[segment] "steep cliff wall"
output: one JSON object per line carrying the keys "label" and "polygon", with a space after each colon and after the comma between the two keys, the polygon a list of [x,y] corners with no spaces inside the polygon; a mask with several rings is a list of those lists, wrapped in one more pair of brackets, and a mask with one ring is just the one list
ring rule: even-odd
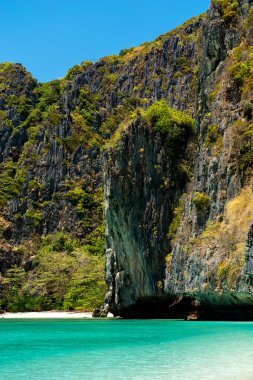
{"label": "steep cliff wall", "polygon": [[[195,71],[196,75],[196,98],[194,114],[196,121],[196,136],[197,144],[194,174],[186,187],[181,188],[182,197],[178,199],[180,193],[167,188],[167,196],[171,191],[175,196],[174,220],[171,216],[171,207],[165,207],[169,219],[163,225],[168,232],[167,236],[169,240],[168,249],[166,273],[159,277],[159,281],[165,281],[164,291],[171,294],[186,293],[237,291],[251,291],[251,232],[249,235],[246,252],[246,265],[244,245],[253,219],[251,177],[252,163],[251,159],[252,97],[252,1],[231,2],[223,1],[213,1],[198,33],[198,67]],[[109,233],[113,231],[111,241],[107,242],[108,251],[107,280],[110,284],[109,309],[115,311],[115,303],[123,309],[134,304],[134,300],[159,293],[153,284],[153,290],[139,291],[139,285],[143,283],[143,271],[139,272],[137,268],[143,268],[143,263],[134,262],[140,255],[141,249],[127,249],[128,245],[119,246],[119,241],[132,241],[130,232],[131,228],[118,220],[113,223],[115,210],[110,198],[121,197],[120,192],[110,185],[111,177],[106,180],[108,194],[107,205],[109,209]],[[137,208],[134,212],[142,214],[149,203],[133,191],[125,193],[120,208],[121,215],[128,215],[129,202]],[[135,273],[136,287],[129,277],[124,278],[124,270],[128,270],[129,252]],[[164,257],[159,256],[160,238],[153,256],[159,268],[164,267]],[[109,165],[117,167],[120,155],[120,147],[117,158],[113,157]],[[153,274],[151,267],[145,269],[144,282]],[[160,202],[156,202],[152,208],[159,214]],[[123,176],[121,180],[122,188],[128,180]],[[128,160],[136,160],[130,152]],[[124,281],[128,294],[124,296]],[[148,232],[146,236],[151,238],[152,233]],[[124,157],[126,149],[121,149]],[[165,180],[168,175],[165,170],[164,174]],[[162,227],[157,223],[158,230]],[[137,173],[132,173],[133,179]]]}
{"label": "steep cliff wall", "polygon": [[[23,215],[27,209],[32,212],[36,210],[41,213],[41,222],[37,232],[46,234],[65,227],[69,232],[73,231],[73,226],[77,226],[78,216],[64,196],[70,188],[80,186],[80,180],[89,194],[102,185],[100,150],[104,143],[136,107],[144,107],[161,98],[166,98],[169,105],[182,110],[186,108],[193,114],[195,82],[194,69],[197,63],[196,44],[196,34],[204,18],[200,17],[188,22],[174,31],[158,38],[155,42],[144,44],[140,47],[122,51],[120,56],[106,57],[94,64],[87,62],[70,70],[63,80],[40,85],[34,84],[37,88],[26,96],[31,104],[23,120],[16,120],[15,136],[20,135],[19,155],[15,159],[16,163],[22,151],[22,156],[17,166],[25,168],[26,174],[20,196],[12,200],[8,206],[11,211],[6,213],[13,223],[11,231],[13,241],[17,243],[34,232],[26,219],[16,228],[16,223],[13,219],[13,214]],[[4,123],[1,128],[6,137],[2,141],[3,148],[6,152],[4,158],[5,163],[13,159],[7,152],[13,140],[7,133],[7,128]],[[12,81],[7,85],[14,89],[20,74],[11,68]],[[2,92],[2,97],[9,98],[11,94],[6,86]],[[1,109],[9,114],[13,112],[10,107]],[[29,84],[27,79],[23,85],[26,92]],[[21,108],[20,102],[16,101],[14,109]],[[86,232],[80,229],[78,235],[79,239]],[[52,202],[53,195],[58,197],[59,202]],[[44,202],[49,202],[41,210],[39,205]],[[2,71],[7,74],[6,69],[3,65]]]}
{"label": "steep cliff wall", "polygon": [[[252,219],[251,200],[252,196],[251,183],[251,166],[250,157],[252,153],[249,140],[251,118],[244,112],[252,100],[252,73],[246,73],[244,78],[240,77],[240,71],[241,65],[248,65],[252,68],[252,62],[248,55],[251,51],[252,37],[249,26],[253,21],[249,18],[244,19],[249,12],[250,2],[242,2],[237,5],[234,16],[230,11],[230,17],[224,19],[224,12],[218,2],[214,2],[209,11],[201,33],[201,42],[200,49],[202,57],[200,61],[198,82],[196,115],[197,121],[199,150],[196,156],[195,172],[191,191],[182,210],[182,219],[176,235],[173,239],[173,248],[166,283],[166,289],[171,292],[208,291],[238,289],[244,260],[244,245]],[[201,195],[209,198],[206,207],[201,207]],[[248,189],[240,190],[249,184]],[[243,151],[247,150],[247,158]],[[230,201],[236,197],[237,201]]]}
{"label": "steep cliff wall", "polygon": [[[191,161],[185,156],[190,155],[190,144],[192,132],[193,120],[189,117],[171,110],[167,106],[165,102],[158,102],[148,108],[147,112],[138,117],[135,121],[127,127],[121,138],[107,152],[105,162],[105,211],[107,248],[106,253],[106,279],[109,289],[106,300],[110,310],[117,314],[124,308],[133,303],[140,297],[157,295],[162,293],[165,269],[165,257],[169,250],[168,229],[173,217],[173,210],[185,188],[190,171]],[[168,120],[158,120],[157,116],[162,113],[168,115]],[[166,130],[161,126],[161,122],[166,126]],[[187,172],[184,168],[188,165]]]}
{"label": "steep cliff wall", "polygon": [[[102,268],[104,249],[103,194],[101,149],[108,139],[129,116],[136,107],[146,107],[157,99],[166,98],[169,104],[183,110],[187,107],[192,114],[194,110],[195,75],[194,70],[197,64],[196,36],[204,16],[195,18],[175,30],[160,37],[152,43],[146,43],[139,47],[121,51],[119,56],[106,57],[94,64],[86,62],[69,70],[64,79],[38,85],[21,65],[2,64],[0,68],[1,92],[0,97],[1,119],[0,133],[2,137],[0,147],[2,166],[0,175],[1,193],[0,247],[1,253],[1,280],[4,290],[2,307],[6,308],[18,298],[24,299],[28,297],[44,299],[42,307],[62,307],[62,302],[66,302],[71,308],[71,301],[76,305],[77,295],[68,296],[68,291],[76,287],[68,282],[62,294],[56,280],[59,276],[46,253],[47,249],[59,258],[62,251],[62,263],[68,259],[69,251],[81,250],[90,255],[99,255]],[[15,288],[14,295],[8,300],[8,293],[13,283],[18,284]],[[77,287],[81,298],[85,288],[80,278],[81,288]],[[47,272],[53,274],[53,287],[50,277],[44,278]],[[65,276],[65,267],[63,263],[60,276]],[[97,302],[102,302],[100,293]],[[76,257],[76,268],[80,265]],[[40,284],[44,283],[45,292]],[[76,275],[72,275],[74,283]],[[14,308],[21,307],[15,304]]]}

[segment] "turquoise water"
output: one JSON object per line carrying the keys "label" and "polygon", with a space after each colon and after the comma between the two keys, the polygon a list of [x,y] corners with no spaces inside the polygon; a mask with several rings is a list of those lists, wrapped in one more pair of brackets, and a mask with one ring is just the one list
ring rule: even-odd
{"label": "turquoise water", "polygon": [[0,320],[0,379],[9,380],[21,379],[32,380],[78,379],[97,380],[107,379],[114,380],[141,380],[145,379],[156,380],[207,380],[211,379],[216,380],[222,379],[253,380],[253,323],[207,322],[190,322],[163,320]]}

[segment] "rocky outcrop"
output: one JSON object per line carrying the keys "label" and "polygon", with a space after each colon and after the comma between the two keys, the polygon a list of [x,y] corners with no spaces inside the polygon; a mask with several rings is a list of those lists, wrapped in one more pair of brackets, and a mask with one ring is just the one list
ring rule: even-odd
{"label": "rocky outcrop", "polygon": [[179,295],[167,294],[158,296],[142,297],[137,300],[137,302],[120,311],[123,318],[134,319],[143,318],[154,319],[158,318],[173,319],[182,319],[190,321],[220,321],[224,320],[235,321],[253,321],[253,298],[251,294],[243,293],[226,293],[222,294],[200,293],[188,293]]}
{"label": "rocky outcrop", "polygon": [[[119,56],[105,57],[94,64],[86,62],[69,70],[65,78],[39,85],[20,64],[0,64],[0,170],[0,194],[1,216],[9,226],[7,230],[0,224],[0,240],[3,274],[7,276],[10,268],[20,268],[23,287],[19,294],[29,293],[33,286],[24,286],[27,281],[36,282],[36,277],[40,270],[38,255],[47,237],[54,239],[58,236],[79,244],[87,251],[103,257],[104,249],[104,228],[102,204],[103,181],[101,152],[104,144],[136,107],[145,108],[157,100],[165,98],[170,105],[181,110],[188,109],[190,114],[194,112],[195,70],[198,56],[196,38],[204,16],[194,18],[175,30],[160,37],[152,43],[146,43],[139,47],[121,51]],[[161,276],[161,269],[157,269],[154,281]],[[168,246],[167,237],[161,245]],[[6,294],[10,291],[6,282]],[[164,269],[164,252],[162,259]]]}
{"label": "rocky outcrop", "polygon": [[1,65],[0,70],[1,93],[0,98],[0,162],[4,162],[11,158],[17,161],[23,145],[27,140],[27,134],[25,128],[21,125],[26,119],[32,107],[36,101],[36,96],[34,93],[37,83],[21,64],[10,64],[6,63]]}
{"label": "rocky outcrop", "polygon": [[[192,190],[187,199],[178,233],[178,240],[175,236],[172,253],[171,262],[166,281],[166,290],[172,292],[212,291],[216,289],[235,290],[238,286],[240,279],[234,280],[234,284],[228,285],[217,278],[213,279],[212,270],[223,263],[222,247],[209,244],[199,250],[197,239],[205,231],[207,222],[214,226],[224,219],[224,209],[229,201],[235,197],[246,182],[240,168],[235,136],[235,126],[240,123],[242,112],[242,105],[240,91],[229,73],[232,62],[232,51],[240,42],[242,37],[239,25],[243,25],[245,16],[249,9],[250,3],[240,3],[237,10],[237,25],[228,22],[223,16],[219,5],[212,5],[203,24],[200,41],[200,50],[201,54],[199,70],[199,77],[197,83],[197,107],[196,112],[199,147],[196,157],[196,162],[194,178],[192,184]],[[197,210],[193,201],[196,193],[204,194],[210,198],[210,207],[205,215],[204,223],[200,222],[201,211]],[[239,277],[242,268],[242,264],[238,264],[237,273]],[[234,249],[229,247],[227,254]],[[243,258],[243,249],[240,254]]]}
{"label": "rocky outcrop", "polygon": [[[116,315],[127,306],[132,304],[140,297],[158,295],[162,292],[163,286],[165,266],[165,257],[169,250],[168,228],[173,216],[173,210],[185,187],[185,178],[178,173],[176,160],[170,159],[166,150],[166,136],[156,132],[139,118],[126,129],[117,145],[109,150],[105,157],[105,209],[106,231],[106,280],[109,290],[105,301],[110,310]],[[187,140],[181,144],[185,144],[186,149]]]}
{"label": "rocky outcrop", "polygon": [[[204,17],[197,17],[173,31],[160,37],[152,43],[143,45],[139,48],[121,51],[120,56],[105,57],[94,64],[85,61],[78,69],[74,67],[62,81],[54,81],[39,87],[24,69],[19,69],[19,65],[10,65],[7,72],[4,66],[3,71],[9,79],[6,85],[12,88],[11,94],[7,88],[1,99],[8,99],[4,107],[16,127],[13,131],[3,123],[0,147],[4,161],[14,160],[20,169],[25,169],[26,173],[19,196],[11,197],[5,216],[12,222],[12,234],[9,238],[13,244],[21,244],[23,239],[27,239],[35,233],[46,234],[64,229],[68,234],[73,232],[80,240],[92,231],[81,228],[80,216],[65,195],[72,186],[76,187],[81,180],[84,187],[90,194],[102,187],[102,173],[101,148],[104,143],[114,132],[127,115],[138,106],[144,107],[161,98],[166,98],[169,105],[182,110],[188,109],[191,114],[194,110],[194,101],[193,92],[195,91],[194,70],[197,64],[197,55],[196,36]],[[14,94],[20,97],[24,96],[28,103],[26,112],[23,116],[14,111],[22,108],[19,103],[11,108],[9,98]],[[29,219],[23,215],[39,211],[41,221],[35,230]],[[20,81],[23,91],[18,92],[17,85]],[[53,201],[56,196],[57,202]]]}
{"label": "rocky outcrop", "polygon": [[[235,291],[251,292],[251,257],[252,233],[250,229],[246,246],[246,261],[244,260],[243,245],[253,219],[253,208],[251,147],[253,102],[252,89],[252,0],[213,0],[208,13],[190,21],[150,43],[144,43],[140,47],[123,50],[118,56],[105,57],[95,63],[85,62],[70,69],[65,78],[39,85],[20,64],[0,64],[0,257],[0,271],[3,278],[10,268],[21,268],[21,281],[33,281],[41,269],[37,255],[49,235],[52,240],[48,251],[63,249],[68,253],[77,242],[85,252],[102,257],[104,252],[102,195],[103,181],[105,188],[106,262],[106,280],[108,287],[104,312],[111,311],[124,317],[133,306],[158,299],[162,309],[172,302],[176,309],[185,310],[185,305],[191,305],[193,315],[197,310],[194,295]],[[174,156],[171,156],[171,142],[164,130],[155,129],[156,115],[151,122],[142,116],[146,109],[159,99],[165,99],[167,104],[177,110],[185,111],[196,120],[195,143],[184,136],[173,143]],[[179,114],[170,125],[177,134]],[[241,223],[240,232],[236,227],[235,218]],[[54,236],[59,236],[60,242],[55,243]]]}
{"label": "rocky outcrop", "polygon": [[[202,105],[200,113],[198,114],[199,144],[199,150],[196,156],[196,162],[194,178],[192,185],[192,190],[188,197],[182,222],[179,230],[187,232],[180,243],[175,240],[172,253],[172,261],[167,281],[167,289],[174,292],[185,291],[200,290],[201,284],[205,283],[208,276],[208,267],[205,254],[201,257],[194,251],[189,257],[189,253],[185,246],[189,240],[194,238],[202,233],[208,220],[214,220],[223,213],[226,202],[237,194],[242,186],[241,177],[238,171],[234,148],[231,136],[231,127],[238,118],[238,114],[236,108],[228,102],[224,103],[224,98],[222,94],[219,100],[209,108],[206,102],[210,93],[215,86],[215,79],[219,78],[219,82],[226,88],[227,84],[225,79],[221,79],[224,72],[219,65],[224,65],[221,61],[217,64],[216,58],[219,62],[219,52],[214,50],[212,52],[214,60],[209,60],[208,53],[205,60],[206,66],[200,70],[205,70],[201,74],[199,85],[201,89],[198,100]],[[210,207],[205,215],[204,220],[201,211],[196,210],[193,201],[196,192],[204,194],[210,198]],[[205,142],[208,130],[212,126],[219,129],[218,134],[220,146],[209,147]],[[210,34],[213,39],[216,33],[218,40],[211,42],[219,46],[224,42],[224,36],[219,36],[217,21],[216,22],[209,24],[209,34],[211,27],[215,29],[214,35]],[[213,64],[217,66],[216,70],[209,72],[208,67]],[[222,49],[224,55],[226,51],[224,46]]]}
{"label": "rocky outcrop", "polygon": [[245,261],[242,273],[242,278],[240,284],[240,290],[243,291],[252,293],[253,287],[252,289],[253,281],[252,283],[253,273],[253,226],[251,226],[248,235],[245,246]]}
{"label": "rocky outcrop", "polygon": [[[196,81],[196,107],[194,113],[196,120],[196,136],[198,143],[195,158],[195,169],[193,178],[187,187],[186,192],[179,202],[180,192],[173,191],[175,203],[180,204],[174,211],[173,222],[171,215],[171,207],[166,209],[173,226],[178,223],[176,232],[170,239],[168,246],[172,250],[167,259],[167,274],[163,273],[158,280],[166,285],[160,290],[170,294],[179,294],[196,292],[219,293],[225,291],[251,290],[240,285],[244,256],[243,244],[246,238],[244,234],[253,216],[247,216],[241,235],[235,231],[234,222],[231,215],[233,207],[243,211],[244,197],[249,196],[241,190],[249,182],[249,176],[242,168],[240,161],[241,149],[235,137],[237,125],[244,125],[243,97],[242,84],[232,76],[236,49],[243,39],[242,30],[246,31],[247,19],[252,2],[239,2],[231,7],[230,3],[214,1],[201,25],[199,36],[199,63]],[[128,247],[133,240],[130,228],[137,223],[126,223],[118,218],[118,210],[125,210],[120,217],[126,216],[129,201],[136,204],[135,214],[146,209],[142,202],[143,196],[133,191],[120,191],[109,184],[114,182],[113,173],[107,172],[106,182],[107,186],[106,216],[108,223],[107,280],[110,290],[107,300],[112,311],[126,316],[128,308],[140,299],[143,307],[145,296],[159,296],[156,289],[142,287],[143,261],[139,259],[145,251],[139,242],[139,247]],[[117,148],[117,159],[110,161],[110,165],[117,167],[119,161],[126,155],[120,141],[121,150]],[[130,272],[134,270],[136,279],[139,268],[142,272],[139,283],[134,284]],[[247,247],[246,252],[246,262],[243,273],[249,269],[251,260]],[[120,194],[120,205],[109,200],[111,195]],[[146,280],[154,274],[152,268],[145,267]],[[249,49],[250,37],[244,38],[245,50]],[[152,207],[159,214],[160,201]],[[160,249],[160,237],[154,252],[158,253]],[[125,182],[126,174],[121,176],[123,187]],[[134,179],[139,169],[130,174]],[[146,238],[140,237],[140,241],[144,242]],[[164,171],[165,181],[168,174]],[[166,229],[170,226],[165,222]],[[234,206],[232,199],[236,199]],[[164,265],[161,260],[162,271]],[[149,231],[151,237],[153,232]]]}

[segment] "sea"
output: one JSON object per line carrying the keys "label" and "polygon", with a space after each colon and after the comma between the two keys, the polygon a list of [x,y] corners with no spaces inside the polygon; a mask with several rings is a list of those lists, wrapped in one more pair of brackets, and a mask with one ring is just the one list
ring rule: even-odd
{"label": "sea", "polygon": [[0,324],[0,380],[7,380],[25,379],[30,380],[74,380],[78,379],[93,380],[189,380],[234,380],[253,380],[253,323],[242,322],[191,322],[175,320],[129,320],[117,319],[33,320],[13,320],[1,319]]}

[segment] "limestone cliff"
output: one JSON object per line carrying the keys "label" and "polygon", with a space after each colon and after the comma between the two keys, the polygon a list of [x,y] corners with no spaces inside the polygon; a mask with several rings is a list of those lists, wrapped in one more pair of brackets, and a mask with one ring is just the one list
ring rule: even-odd
{"label": "limestone cliff", "polygon": [[[42,84],[38,83],[20,64],[0,64],[0,286],[0,309],[74,308],[100,306],[105,292],[103,277],[104,248],[106,244],[106,282],[109,289],[106,298],[106,309],[118,314],[144,297],[191,292],[251,291],[251,224],[253,220],[252,167],[252,53],[253,17],[251,0],[213,0],[207,13],[191,20],[174,30],[138,47],[122,50],[118,56],[104,57],[94,64],[87,61],[70,69],[65,78]],[[195,121],[195,134],[188,133],[190,115]],[[245,260],[244,244],[248,236]],[[157,113],[149,109],[154,103]],[[103,236],[106,226],[106,243]]]}
{"label": "limestone cliff", "polygon": [[[166,285],[157,291],[155,282],[150,281],[154,273],[152,267],[143,271],[143,259],[140,263],[140,253],[145,254],[145,248],[136,247],[130,248],[123,240],[134,241],[131,229],[134,224],[122,222],[115,213],[127,217],[133,206],[141,221],[150,202],[134,190],[139,186],[122,194],[115,185],[113,175],[106,177],[106,203],[110,238],[107,242],[108,253],[107,280],[110,286],[109,298],[109,308],[115,312],[115,303],[124,315],[128,307],[144,297],[167,293],[173,294],[196,293],[204,292],[208,294],[235,291],[251,291],[251,232],[246,245],[246,264],[244,245],[253,219],[251,179],[251,172],[252,85],[252,14],[251,1],[243,1],[239,2],[213,1],[209,10],[198,32],[198,67],[196,71],[195,109],[193,113],[196,121],[196,152],[193,160],[195,164],[194,173],[187,186],[180,186],[176,180],[173,185],[181,189],[181,199],[179,199],[180,191],[175,191],[170,183],[168,173],[163,172],[165,181],[169,183],[166,195],[173,194],[173,201],[166,204],[166,197],[158,198],[153,206],[153,215],[156,215],[156,227],[158,231],[167,230],[168,246],[162,246],[161,242],[167,242],[165,238],[159,237],[156,247],[153,251],[152,259],[161,270],[159,280]],[[129,149],[127,158],[123,147],[121,157],[119,153],[122,142],[117,146],[117,156],[111,156],[110,169],[111,173],[123,157],[134,167],[138,164],[138,157]],[[152,232],[142,228],[142,243],[152,238]],[[168,219],[165,221],[159,220],[161,206]],[[129,180],[122,174],[121,186],[123,189]],[[149,280],[150,287],[144,292],[142,284]],[[131,127],[128,131],[131,141],[135,138]],[[139,165],[131,175],[133,179],[139,172]],[[170,217],[174,205],[174,218]],[[240,72],[245,66],[245,73]],[[134,272],[129,271],[129,265]],[[152,176],[152,171],[147,174]],[[155,142],[153,148],[155,152]]]}
{"label": "limestone cliff", "polygon": [[[185,207],[182,211],[182,219],[176,235],[173,239],[173,248],[166,283],[166,289],[173,292],[237,290],[239,286],[244,258],[244,244],[252,218],[252,213],[250,205],[251,197],[251,190],[245,190],[245,186],[251,186],[251,163],[248,157],[252,154],[249,141],[245,142],[245,135],[251,135],[248,131],[251,120],[245,112],[248,104],[252,104],[252,84],[250,90],[246,89],[252,80],[252,74],[248,73],[243,80],[238,73],[242,64],[250,65],[247,56],[251,50],[252,36],[250,32],[251,18],[246,19],[252,2],[238,2],[236,19],[223,16],[230,11],[220,7],[219,2],[213,2],[201,31],[200,46],[201,56],[199,70],[198,86],[196,102],[197,136],[199,148],[196,157],[195,173]],[[210,200],[203,210],[200,197],[203,193]],[[247,160],[242,152],[247,149]],[[236,225],[235,217],[241,226]],[[237,199],[237,203],[231,199]]]}
{"label": "limestone cliff", "polygon": [[[0,267],[2,290],[0,301],[3,309],[38,308],[75,307],[86,304],[79,301],[87,292],[87,287],[99,295],[89,295],[94,307],[101,302],[104,290],[102,285],[103,271],[90,282],[89,275],[77,274],[79,269],[88,270],[88,265],[79,250],[91,260],[98,258],[102,266],[104,259],[103,182],[101,153],[106,142],[137,107],[145,108],[157,100],[165,98],[170,106],[194,113],[195,70],[197,63],[197,51],[196,36],[205,16],[200,16],[189,21],[175,30],[160,37],[152,43],[145,43],[139,47],[122,50],[119,56],[105,57],[95,63],[85,62],[70,69],[64,79],[42,84],[37,83],[20,64],[0,64],[0,100],[1,124],[0,129],[1,141],[0,145],[1,159],[0,186],[1,213],[0,226]],[[167,246],[167,241],[160,244]]]}
{"label": "limestone cliff", "polygon": [[[118,143],[108,150],[105,160],[105,205],[106,239],[107,246],[106,255],[106,279],[109,289],[106,300],[114,314],[119,313],[121,309],[135,302],[139,297],[156,295],[161,294],[164,284],[165,255],[169,249],[168,229],[173,217],[173,210],[185,188],[188,173],[184,170],[184,165],[192,165],[187,161],[186,152],[190,154],[189,143],[191,134],[187,124],[192,119],[188,118],[182,120],[182,131],[176,140],[175,136],[168,136],[168,132],[154,129],[153,123],[140,116],[124,132]],[[148,109],[147,114],[154,109],[155,105]],[[179,141],[181,147],[173,148]],[[172,145],[171,138],[175,139]],[[166,107],[162,102],[161,107]]]}

